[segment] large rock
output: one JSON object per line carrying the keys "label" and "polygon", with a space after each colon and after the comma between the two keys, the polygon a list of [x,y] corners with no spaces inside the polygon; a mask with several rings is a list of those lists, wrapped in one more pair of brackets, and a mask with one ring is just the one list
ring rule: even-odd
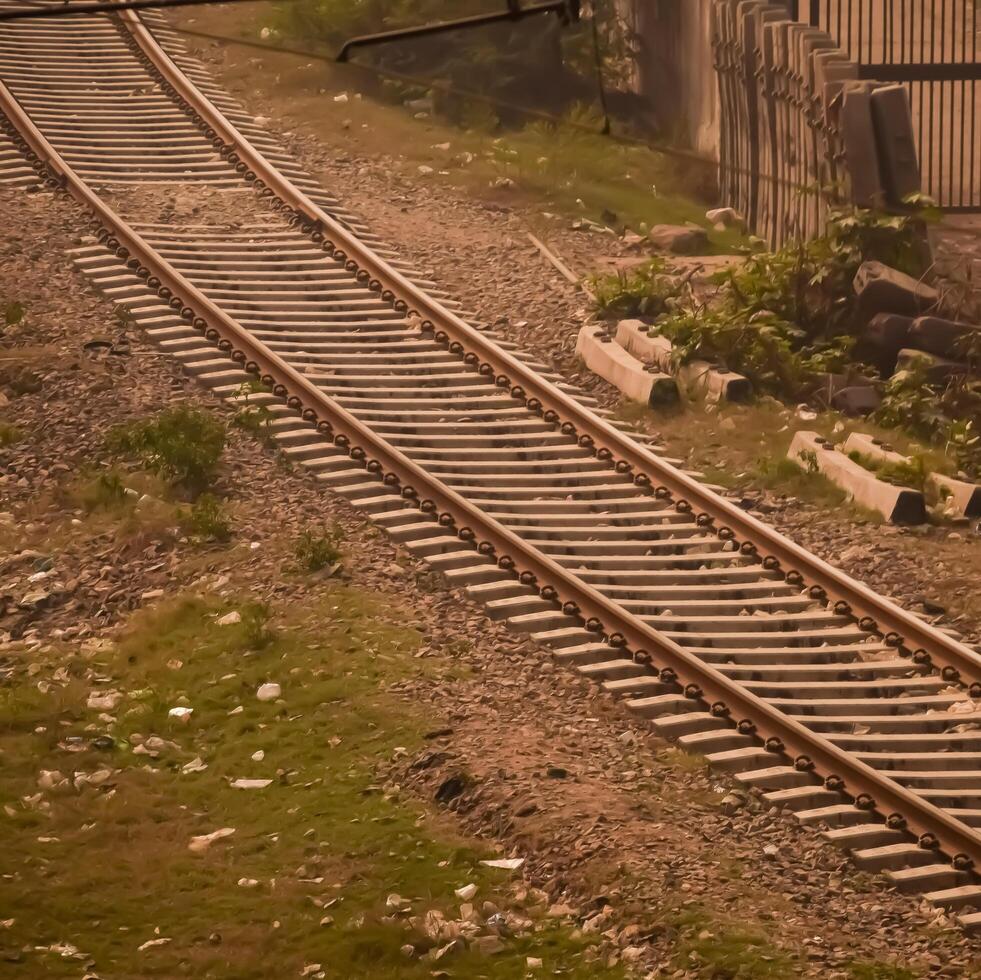
{"label": "large rock", "polygon": [[878,313],[891,313],[909,317],[917,317],[934,309],[939,301],[938,291],[925,283],[879,262],[871,261],[861,264],[854,281],[854,289],[858,297],[859,315],[865,323]]}
{"label": "large rock", "polygon": [[912,322],[908,335],[909,346],[943,357],[967,356],[966,346],[976,346],[981,350],[981,326],[949,320],[934,316],[924,316],[916,319]]}
{"label": "large rock", "polygon": [[859,351],[864,359],[876,365],[883,373],[888,374],[893,371],[898,353],[903,348],[909,346],[909,333],[914,320],[910,317],[889,313],[880,313],[873,316],[862,330],[860,340]]}
{"label": "large rock", "polygon": [[658,225],[651,228],[648,238],[658,249],[676,254],[698,254],[707,250],[710,244],[706,230],[693,226]]}
{"label": "large rock", "polygon": [[897,356],[897,370],[922,373],[926,381],[930,384],[944,384],[952,378],[968,373],[968,368],[966,364],[940,357],[936,355],[915,349],[902,349]]}

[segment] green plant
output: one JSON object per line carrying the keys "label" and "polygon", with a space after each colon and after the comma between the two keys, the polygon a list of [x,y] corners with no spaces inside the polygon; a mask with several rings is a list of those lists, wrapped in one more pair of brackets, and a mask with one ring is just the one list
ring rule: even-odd
{"label": "green plant", "polygon": [[908,462],[896,462],[880,459],[855,451],[850,451],[849,458],[874,474],[879,479],[892,485],[924,491],[930,471],[925,459],[920,455],[911,456]]}
{"label": "green plant", "polygon": [[128,498],[125,486],[120,475],[114,471],[100,473],[82,486],[78,496],[80,504],[89,513],[100,511],[111,511],[117,509],[127,502]]}
{"label": "green plant", "polygon": [[245,605],[240,611],[243,633],[250,648],[258,650],[268,646],[276,639],[276,633],[269,624],[272,617],[271,609],[266,603],[252,602]]}
{"label": "green plant", "polygon": [[0,448],[5,448],[18,442],[21,438],[21,431],[15,426],[5,422],[0,422]]}
{"label": "green plant", "polygon": [[233,417],[233,423],[257,436],[265,436],[274,417],[267,405],[263,404],[251,404],[250,399],[252,395],[269,392],[269,388],[257,380],[251,379],[241,385],[236,393],[244,402]]}
{"label": "green plant", "polygon": [[25,309],[22,303],[15,301],[11,301],[4,304],[4,321],[6,326],[12,326],[20,322],[23,318],[25,314]]}
{"label": "green plant", "polygon": [[677,298],[683,289],[676,278],[666,274],[664,260],[656,259],[632,269],[619,271],[613,275],[592,277],[590,284],[596,298],[596,306],[602,314],[610,317],[655,316],[662,314],[668,309],[668,301]]}
{"label": "green plant", "polygon": [[339,545],[343,538],[343,530],[335,523],[331,528],[319,534],[306,530],[299,535],[294,547],[294,552],[300,567],[307,571],[314,572],[338,563],[342,556]]}
{"label": "green plant", "polygon": [[220,500],[211,494],[203,493],[195,500],[190,509],[181,515],[181,522],[185,531],[198,538],[223,542],[231,537],[231,526]]}
{"label": "green plant", "polygon": [[152,419],[120,426],[111,431],[108,442],[111,449],[134,456],[147,468],[164,476],[195,494],[206,488],[213,478],[225,445],[226,435],[224,424],[207,413],[185,406],[179,406],[162,412]]}

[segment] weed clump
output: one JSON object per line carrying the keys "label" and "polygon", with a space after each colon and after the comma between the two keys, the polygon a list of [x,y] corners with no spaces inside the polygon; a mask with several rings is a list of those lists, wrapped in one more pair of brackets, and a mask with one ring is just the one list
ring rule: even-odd
{"label": "weed clump", "polygon": [[251,649],[258,650],[263,649],[272,644],[276,637],[276,631],[269,625],[272,617],[271,609],[266,603],[252,602],[245,605],[240,611],[242,628],[245,639]]}
{"label": "weed clump", "polygon": [[596,305],[603,315],[612,317],[657,316],[667,312],[670,302],[681,295],[682,287],[675,277],[667,275],[664,260],[656,259],[630,270],[622,270],[611,276],[598,276],[591,279],[590,284],[596,298]]}
{"label": "weed clump", "polygon": [[20,430],[14,425],[4,422],[0,422],[0,448],[5,448],[10,446],[19,442],[22,436]]}
{"label": "weed clump", "polygon": [[318,533],[307,530],[301,533],[294,546],[294,553],[301,568],[309,572],[315,572],[338,563],[343,555],[339,546],[343,538],[343,530],[335,523],[331,528]]}
{"label": "weed clump", "polygon": [[239,387],[237,395],[244,399],[244,403],[234,415],[233,420],[235,425],[257,436],[266,436],[274,415],[265,404],[255,404],[250,402],[251,395],[266,393],[270,390],[259,381],[252,379]]}
{"label": "weed clump", "polygon": [[189,510],[181,514],[181,524],[185,531],[195,537],[205,540],[225,542],[231,537],[231,525],[220,500],[212,494],[203,493],[195,501]]}
{"label": "weed clump", "polygon": [[205,412],[185,406],[166,410],[149,420],[119,426],[110,433],[109,445],[112,450],[136,457],[146,468],[163,476],[196,495],[208,487],[213,479],[226,442],[225,425]]}
{"label": "weed clump", "polygon": [[82,486],[78,496],[79,502],[87,513],[91,513],[99,511],[115,511],[119,509],[127,502],[128,498],[125,486],[120,475],[114,471],[100,473]]}

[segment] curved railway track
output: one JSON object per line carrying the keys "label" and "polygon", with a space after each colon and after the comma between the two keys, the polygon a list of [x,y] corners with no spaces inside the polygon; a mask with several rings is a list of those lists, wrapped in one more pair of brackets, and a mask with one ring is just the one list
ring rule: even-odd
{"label": "curved railway track", "polygon": [[[189,56],[161,18],[122,12],[114,16],[0,22],[0,183],[58,187],[92,214],[92,238],[71,257],[86,275],[204,384],[225,398],[269,406],[272,432],[285,451],[508,623],[552,647],[556,658],[604,685],[660,731],[729,772],[852,852],[856,862],[957,912],[966,927],[981,927],[981,660],[975,651],[847,577],[718,496],[525,353],[480,325],[331,197]],[[266,391],[245,393],[257,378]]]}

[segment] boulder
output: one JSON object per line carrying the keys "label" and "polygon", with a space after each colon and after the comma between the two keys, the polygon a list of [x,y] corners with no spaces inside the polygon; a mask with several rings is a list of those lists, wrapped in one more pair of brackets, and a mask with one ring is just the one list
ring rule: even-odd
{"label": "boulder", "polygon": [[709,241],[707,233],[704,229],[693,226],[658,225],[651,228],[648,238],[658,249],[676,254],[698,254],[707,250],[709,246]]}
{"label": "boulder", "polygon": [[925,283],[879,262],[869,261],[862,264],[857,273],[853,285],[858,298],[859,315],[863,322],[868,322],[878,313],[891,313],[909,317],[917,317],[934,309],[939,301],[938,291]]}
{"label": "boulder", "polygon": [[934,316],[925,316],[914,319],[908,333],[908,345],[941,357],[966,356],[966,346],[976,346],[981,351],[981,326],[946,319]]}
{"label": "boulder", "polygon": [[855,385],[841,389],[833,394],[831,398],[831,406],[849,416],[867,416],[878,408],[882,400],[880,395],[876,389],[869,385]]}

